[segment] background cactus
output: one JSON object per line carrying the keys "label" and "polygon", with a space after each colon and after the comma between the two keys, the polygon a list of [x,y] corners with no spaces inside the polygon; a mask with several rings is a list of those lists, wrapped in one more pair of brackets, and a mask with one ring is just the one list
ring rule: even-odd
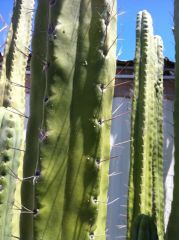
{"label": "background cactus", "polygon": [[[43,1],[39,1],[36,19],[35,33],[33,42],[32,79],[31,114],[28,129],[26,155],[24,169],[24,177],[36,175],[40,176],[37,181],[22,185],[23,205],[31,210],[31,214],[22,214],[21,223],[21,239],[27,240],[38,239],[61,239],[65,240],[92,239],[100,235],[100,239],[105,239],[106,211],[108,179],[108,171],[110,155],[109,141],[111,120],[111,109],[113,93],[112,88],[106,88],[107,83],[113,79],[115,72],[116,18],[116,1],[109,2],[105,0],[76,0],[72,2],[68,0],[58,1],[45,1],[50,4],[42,9]],[[38,43],[37,34],[39,34],[44,31],[49,35],[44,34],[44,41],[42,45],[47,49],[47,57]],[[36,98],[39,92],[35,92],[37,78],[39,79],[38,86],[40,90],[39,104],[36,110],[40,113],[35,117]],[[43,68],[35,54],[40,54],[44,63]],[[46,18],[41,25],[39,20],[43,14]],[[32,136],[32,129],[34,129],[34,143],[30,144]],[[37,146],[38,139],[40,143],[40,152]],[[46,80],[45,87],[42,79]],[[48,30],[45,29],[48,21]]]}
{"label": "background cactus", "polygon": [[20,212],[22,208],[21,203],[20,190],[21,184],[24,141],[24,129],[25,109],[25,76],[28,53],[28,46],[30,42],[31,25],[32,11],[28,11],[33,8],[34,0],[20,0],[14,2],[14,6],[12,20],[9,30],[5,47],[0,82],[0,126],[0,189],[0,238],[3,240],[19,237],[19,222]]}
{"label": "background cactus", "polygon": [[162,163],[163,140],[162,133],[162,79],[163,59],[161,39],[153,36],[152,20],[151,17],[147,11],[143,11],[138,13],[137,20],[137,27],[136,34],[137,38],[136,43],[135,70],[134,93],[132,109],[131,132],[131,160],[129,186],[128,205],[128,229],[127,236],[130,240],[134,221],[139,215],[143,214],[151,217],[155,215],[161,220],[156,220],[159,239],[163,239],[164,232],[163,225],[163,207],[161,210],[161,204],[164,200],[163,191],[158,192],[158,188],[163,190],[163,173],[161,169]]}

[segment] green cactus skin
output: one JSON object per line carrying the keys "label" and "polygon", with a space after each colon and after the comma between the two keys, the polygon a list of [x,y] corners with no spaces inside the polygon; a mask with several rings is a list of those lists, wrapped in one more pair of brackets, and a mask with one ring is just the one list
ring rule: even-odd
{"label": "green cactus skin", "polygon": [[[26,150],[24,159],[23,176],[25,178],[32,176],[34,176],[39,155],[39,129],[41,129],[43,113],[44,110],[45,98],[46,72],[44,69],[47,59],[47,51],[48,29],[48,8],[49,0],[39,0],[37,9],[36,14],[32,44],[31,72],[31,83],[30,106],[30,114],[28,122],[26,144]],[[34,188],[33,179],[30,181],[23,181],[21,190],[22,204],[29,209],[34,209]],[[28,240],[33,240],[33,214],[26,214],[22,213],[20,226],[21,232],[21,239]]]}
{"label": "green cactus skin", "polygon": [[20,149],[21,147],[22,135],[21,137],[22,131],[21,120],[18,115],[10,112],[5,108],[1,107],[0,110],[0,237],[2,240],[6,240],[10,239],[11,235],[19,236],[19,227],[17,223],[19,218],[19,211],[14,211],[21,207],[19,199],[15,198],[16,181],[18,181],[12,174],[17,174],[19,165],[19,159],[21,156],[21,152],[15,149]]}
{"label": "green cactus skin", "polygon": [[[22,232],[21,239],[26,240],[47,240],[51,239],[72,240],[88,240],[99,235],[101,240],[105,239],[106,211],[110,146],[109,138],[110,132],[113,88],[103,88],[115,75],[116,16],[115,12],[116,6],[116,1],[96,0],[59,0],[49,2],[49,31],[48,48],[47,52],[48,60],[46,71],[47,75],[46,95],[49,99],[44,105],[44,113],[42,121],[42,129],[45,134],[40,146],[37,164],[37,158],[32,152],[32,159],[28,158],[34,166],[37,165],[40,170],[40,177],[35,186],[33,197],[34,205],[30,209],[37,213],[34,217],[34,235],[29,237]],[[36,107],[35,100],[31,101],[31,108]],[[33,191],[24,189],[27,196]],[[27,139],[31,137],[30,130]],[[26,146],[30,148],[27,152],[32,151],[30,146]],[[32,65],[35,66],[35,58]],[[39,104],[39,112],[42,108]],[[30,169],[29,175],[33,174]],[[37,58],[36,64],[39,64]]]}
{"label": "green cactus skin", "polygon": [[[146,11],[141,11],[137,17],[137,24],[136,35],[137,39],[136,44],[135,69],[134,94],[132,108],[131,131],[131,161],[129,182],[128,205],[128,222],[127,239],[131,239],[132,230],[134,221],[141,213],[152,217],[154,213],[154,201],[156,203],[155,208],[159,208],[158,203],[160,201],[156,193],[156,189],[159,185],[163,187],[163,181],[159,182],[162,178],[160,173],[160,179],[158,176],[157,171],[162,160],[161,158],[154,161],[154,159],[162,153],[157,152],[160,147],[161,152],[161,146],[156,148],[158,145],[157,140],[161,145],[162,137],[161,128],[159,139],[155,139],[156,133],[156,121],[157,117],[161,120],[162,116],[157,116],[155,109],[157,104],[156,99],[155,87],[157,86],[158,72],[160,68],[160,79],[161,77],[161,69],[162,65],[156,64],[157,58],[157,49],[153,34],[152,21],[150,14]],[[158,111],[161,115],[162,107],[162,103]],[[154,155],[155,144],[157,144],[155,151],[157,155]],[[162,126],[160,121],[159,128]],[[158,214],[159,210],[155,210]]]}
{"label": "green cactus skin", "polygon": [[168,240],[173,239],[171,240],[175,240],[178,239],[178,235],[179,217],[179,190],[178,186],[179,172],[179,152],[178,148],[179,136],[179,59],[179,14],[178,16],[179,8],[179,1],[175,0],[174,3],[174,27],[175,47],[175,55],[176,60],[175,71],[175,90],[174,111],[174,139],[175,151],[174,155],[175,159],[174,172],[174,181],[173,198],[170,217],[169,218],[169,222],[167,227],[166,238]]}
{"label": "green cactus skin", "polygon": [[133,235],[132,240],[157,240],[159,239],[157,234],[157,230],[156,226],[152,217],[142,214],[138,216],[135,221],[133,231]]}

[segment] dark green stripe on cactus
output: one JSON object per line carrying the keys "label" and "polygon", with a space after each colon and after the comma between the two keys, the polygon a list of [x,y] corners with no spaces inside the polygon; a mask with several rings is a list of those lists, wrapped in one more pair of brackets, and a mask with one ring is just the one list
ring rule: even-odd
{"label": "dark green stripe on cactus", "polygon": [[[37,9],[36,13],[32,44],[31,72],[31,77],[30,106],[30,116],[28,122],[26,141],[26,150],[24,159],[23,176],[25,178],[32,176],[34,176],[39,169],[38,163],[39,157],[40,132],[42,128],[42,122],[44,110],[44,107],[47,103],[48,99],[45,88],[46,88],[47,75],[46,71],[47,61],[48,26],[49,2],[48,0],[39,0]],[[23,181],[21,192],[22,198],[22,204],[31,210],[35,209],[35,202],[34,183],[32,177],[30,181]],[[28,214],[22,213],[20,227],[21,225],[21,240],[32,240],[33,238],[34,226],[33,222],[34,218],[33,214]]]}

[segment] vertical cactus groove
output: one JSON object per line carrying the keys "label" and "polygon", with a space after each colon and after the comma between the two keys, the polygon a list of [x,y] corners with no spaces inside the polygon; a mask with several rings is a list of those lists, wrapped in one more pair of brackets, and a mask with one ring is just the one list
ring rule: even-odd
{"label": "vertical cactus groove", "polygon": [[[40,142],[39,139],[39,135],[42,128],[42,122],[44,107],[48,100],[48,96],[46,96],[46,90],[45,92],[47,73],[46,75],[47,57],[48,26],[48,14],[49,0],[39,0],[37,9],[36,13],[32,44],[31,71],[31,80],[30,109],[30,114],[28,122],[26,142],[26,150],[24,160],[23,174],[23,178],[31,177],[30,181],[23,181],[22,186],[21,192],[22,200],[22,205],[29,209],[35,209],[34,203],[35,199],[34,192],[34,180],[33,176],[37,174],[38,170],[39,146]],[[21,239],[29,240],[33,240],[33,214],[26,213],[22,213],[20,226],[21,232]]]}
{"label": "vertical cactus groove", "polygon": [[178,238],[177,233],[178,235],[179,218],[179,214],[178,216],[179,210],[179,190],[178,186],[179,172],[179,151],[178,147],[179,139],[179,1],[175,0],[174,3],[174,27],[175,47],[175,56],[176,60],[175,71],[175,90],[174,111],[174,134],[175,154],[174,177],[174,182],[173,199],[170,218],[169,219],[166,236],[167,240],[171,240],[169,239],[175,240]]}
{"label": "vertical cactus groove", "polygon": [[[31,155],[25,158],[24,177],[33,176],[37,170],[39,178],[33,181],[34,186],[25,184],[23,190],[24,200],[23,205],[29,208],[32,212],[30,217],[22,215],[21,222],[21,240],[47,240],[52,239],[57,240],[88,240],[100,236],[101,240],[106,239],[105,232],[109,160],[110,156],[110,132],[113,89],[105,87],[115,75],[116,25],[116,1],[100,0],[58,0],[49,2],[48,11],[40,9],[43,1],[39,1],[39,6],[37,12],[36,21],[44,14],[48,20],[48,39],[44,36],[47,44],[42,44],[47,51],[47,61],[43,67],[44,76],[37,66],[40,66],[39,60],[34,55],[32,63],[32,90],[39,84],[38,88],[40,92],[38,107],[39,114],[37,119],[35,110],[36,104],[35,92],[31,97],[31,113],[28,131],[26,152]],[[35,35],[45,30],[46,19],[43,26],[36,22],[33,44],[33,54],[43,51],[37,40],[35,40]],[[35,124],[34,143],[30,144],[33,126]],[[33,144],[37,144],[38,140],[40,145],[39,151]],[[44,95],[45,102],[41,103]],[[37,135],[39,129],[39,140]],[[29,164],[33,165],[28,169]],[[29,227],[30,222],[30,230],[26,229]],[[43,82],[44,77],[45,86]]]}
{"label": "vertical cactus groove", "polygon": [[[162,144],[162,127],[161,119],[162,109],[161,96],[159,98],[158,90],[154,90],[158,88],[161,95],[162,94],[161,86],[162,82],[161,73],[163,66],[161,62],[163,61],[162,55],[158,49],[156,41],[153,34],[152,20],[150,14],[146,11],[141,11],[137,17],[136,40],[135,73],[134,90],[131,125],[131,162],[129,182],[128,205],[128,225],[127,238],[131,240],[131,236],[134,222],[137,217],[142,214],[152,217],[154,212],[158,215],[160,210],[157,210],[159,206],[159,201],[163,200],[163,194],[156,194],[157,188],[163,186],[162,174],[157,172],[162,163],[161,153],[162,149],[162,145],[159,147],[158,142]],[[156,106],[160,103],[158,114],[160,113],[160,116],[156,115]],[[156,121],[160,121],[159,125],[156,131]],[[157,54],[160,54],[159,61]]]}
{"label": "vertical cactus groove", "polygon": [[25,76],[28,53],[28,48],[30,41],[32,11],[34,0],[20,0],[18,1],[14,1],[14,6],[11,25],[8,34],[5,48],[0,81],[0,115],[1,113],[0,137],[0,190],[0,239],[5,240],[14,237],[19,238],[19,222],[21,206],[20,190],[21,184],[21,179],[24,145],[24,128],[25,106]]}

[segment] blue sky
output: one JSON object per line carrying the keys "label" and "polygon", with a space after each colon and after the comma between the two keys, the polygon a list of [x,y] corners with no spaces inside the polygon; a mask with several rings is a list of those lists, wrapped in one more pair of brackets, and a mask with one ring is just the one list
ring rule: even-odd
{"label": "blue sky", "polygon": [[[134,58],[135,46],[135,36],[136,16],[138,11],[146,9],[151,13],[153,20],[154,29],[154,33],[161,36],[164,42],[164,55],[170,59],[170,60],[174,60],[174,40],[172,31],[173,23],[173,0],[117,0],[118,4],[118,38],[119,38],[117,46],[118,59],[128,60]],[[5,21],[9,24],[13,4],[13,0],[0,0],[0,13],[3,17]],[[6,34],[6,30],[0,33],[0,47],[4,43]],[[0,30],[2,26],[2,22],[0,18]],[[2,46],[0,50],[1,51],[3,50]]]}
{"label": "blue sky", "polygon": [[[135,48],[135,36],[136,16],[138,12],[145,9],[151,14],[153,19],[154,33],[155,35],[159,35],[162,37],[164,44],[164,55],[170,59],[170,60],[174,60],[174,41],[172,29],[173,25],[173,4],[174,0],[118,0],[118,38],[119,36],[117,52],[119,53],[119,59],[123,59],[128,60],[134,58]],[[121,16],[120,13],[124,13]]]}
{"label": "blue sky", "polygon": [[[5,25],[4,20],[8,25],[9,23],[11,18],[11,14],[13,5],[13,0],[0,0],[0,29]],[[0,33],[0,52],[4,51],[2,46],[5,40],[7,31],[6,30],[8,29],[5,30],[1,32]],[[3,20],[2,22],[1,15],[3,19]]]}

